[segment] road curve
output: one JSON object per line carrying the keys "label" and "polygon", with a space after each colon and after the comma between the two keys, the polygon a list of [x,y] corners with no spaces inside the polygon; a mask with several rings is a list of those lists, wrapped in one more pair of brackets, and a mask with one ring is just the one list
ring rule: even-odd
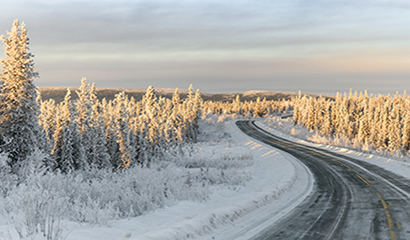
{"label": "road curve", "polygon": [[255,125],[253,121],[236,121],[237,126],[246,134],[266,144],[284,151],[292,155],[308,167],[315,178],[314,190],[302,203],[286,216],[253,238],[254,239],[364,239],[410,239],[410,186],[409,181],[398,175],[374,165],[333,152],[289,141],[269,133]]}

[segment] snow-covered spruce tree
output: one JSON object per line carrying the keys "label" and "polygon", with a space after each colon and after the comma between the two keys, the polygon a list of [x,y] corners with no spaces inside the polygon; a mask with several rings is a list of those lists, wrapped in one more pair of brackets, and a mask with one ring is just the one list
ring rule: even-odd
{"label": "snow-covered spruce tree", "polygon": [[307,120],[305,124],[305,126],[309,131],[313,131],[316,127],[315,121],[315,111],[316,113],[317,109],[315,109],[315,100],[314,98],[310,98],[307,110]]}
{"label": "snow-covered spruce tree", "polygon": [[0,127],[1,141],[0,148],[1,152],[7,153],[10,160],[10,165],[14,168],[23,165],[25,159],[37,149],[44,149],[46,145],[46,141],[42,134],[41,128],[38,123],[39,107],[36,101],[37,92],[33,80],[38,74],[35,70],[33,56],[29,51],[29,41],[25,24],[15,20],[7,38],[1,36],[0,38],[3,42],[5,46],[5,53],[6,59],[1,60],[1,73],[0,78],[1,82],[0,93]]}
{"label": "snow-covered spruce tree", "polygon": [[117,142],[115,116],[115,107],[113,101],[110,100],[109,102],[104,98],[101,103],[102,113],[102,119],[103,119],[105,135],[107,144],[106,143],[108,153],[110,156],[111,166],[114,168],[118,168],[119,166],[118,160],[120,156],[119,146]]}
{"label": "snow-covered spruce tree", "polygon": [[332,134],[333,129],[331,115],[331,104],[328,102],[326,102],[324,108],[322,109],[323,115],[323,119],[322,124],[320,129],[320,133],[324,136],[327,136]]}
{"label": "snow-covered spruce tree", "polygon": [[389,141],[388,145],[388,149],[392,152],[393,152],[399,149],[402,145],[402,139],[401,133],[402,129],[401,124],[400,109],[399,105],[394,105],[394,106],[389,115],[389,119],[388,136]]}
{"label": "snow-covered spruce tree", "polygon": [[54,133],[54,144],[52,154],[56,163],[55,167],[65,173],[73,172],[73,170],[86,169],[88,166],[85,155],[85,152],[82,144],[81,137],[78,132],[78,128],[73,116],[72,117],[71,95],[70,90],[68,90],[64,101],[59,105],[57,115],[57,119],[56,130]]}
{"label": "snow-covered spruce tree", "polygon": [[[107,144],[107,140],[105,136],[104,125],[104,121],[101,115],[100,104],[96,102],[92,104],[92,119],[93,127],[92,129],[94,138],[92,145],[91,152],[89,153],[91,162],[90,163],[92,168],[107,168],[111,166],[110,160],[110,156],[108,153]],[[94,88],[94,84],[92,88]],[[90,95],[93,96],[93,94]]]}
{"label": "snow-covered spruce tree", "polygon": [[76,111],[76,120],[78,128],[78,132],[79,132],[82,139],[82,143],[84,147],[86,153],[87,161],[90,163],[92,160],[92,154],[94,136],[91,134],[93,133],[91,129],[92,125],[91,120],[91,103],[90,90],[88,89],[88,85],[85,78],[82,78],[81,83],[81,87],[80,85],[79,91],[76,91],[78,98],[75,103]]}
{"label": "snow-covered spruce tree", "polygon": [[145,114],[146,121],[148,124],[148,129],[147,140],[149,141],[154,152],[157,147],[158,141],[158,125],[157,121],[158,115],[158,110],[157,99],[155,91],[153,87],[149,86],[143,99]]}
{"label": "snow-covered spruce tree", "polygon": [[49,100],[41,102],[39,119],[39,123],[41,126],[44,134],[47,140],[48,145],[49,149],[52,149],[54,144],[53,135],[55,130],[56,124],[56,107],[55,100],[51,99],[49,99]]}
{"label": "snow-covered spruce tree", "polygon": [[191,84],[189,88],[189,92],[187,97],[184,101],[183,108],[184,106],[183,114],[183,118],[184,120],[186,140],[190,141],[191,142],[195,142],[197,141],[197,137],[199,133],[199,127],[197,122],[199,118],[200,110],[201,99],[199,91],[197,91],[194,95],[192,84]]}
{"label": "snow-covered spruce tree", "polygon": [[120,155],[118,161],[117,166],[122,169],[126,169],[130,167],[131,163],[131,158],[132,160],[131,153],[132,151],[130,143],[130,132],[127,120],[126,103],[126,97],[124,92],[116,94],[115,103],[116,104],[115,121],[116,137],[119,148]]}
{"label": "snow-covered spruce tree", "polygon": [[254,116],[261,117],[265,114],[265,110],[262,105],[260,99],[260,97],[258,97],[254,106],[254,112],[253,110]]}
{"label": "snow-covered spruce tree", "polygon": [[[105,168],[111,165],[107,147],[107,140],[105,137],[104,125],[104,121],[101,115],[102,115],[101,105],[97,98],[95,85],[94,82],[88,91],[86,81],[83,77],[80,92],[76,93],[81,97],[81,101],[77,102],[77,108],[78,114],[84,116],[77,118],[78,121],[82,121],[84,130],[82,132],[83,143],[87,159],[90,167],[97,168]],[[88,115],[91,117],[84,122],[84,117]]]}
{"label": "snow-covered spruce tree", "polygon": [[402,121],[403,122],[402,147],[403,154],[407,154],[410,149],[410,112],[407,111]]}
{"label": "snow-covered spruce tree", "polygon": [[300,124],[302,120],[302,115],[300,107],[301,103],[301,91],[299,91],[298,95],[294,100],[294,111],[293,113],[294,125]]}
{"label": "snow-covered spruce tree", "polygon": [[145,159],[144,158],[145,164],[149,164],[152,159],[162,153],[161,152],[160,139],[162,134],[160,125],[162,121],[161,121],[159,100],[156,95],[155,89],[151,86],[149,86],[142,100],[142,104],[144,105],[144,110],[141,116],[140,124],[142,129],[143,134],[146,140],[149,145],[146,150],[150,157]]}
{"label": "snow-covered spruce tree", "polygon": [[235,100],[232,101],[232,110],[235,114],[236,113],[240,115],[241,113],[241,105],[240,96],[238,95],[236,95]]}

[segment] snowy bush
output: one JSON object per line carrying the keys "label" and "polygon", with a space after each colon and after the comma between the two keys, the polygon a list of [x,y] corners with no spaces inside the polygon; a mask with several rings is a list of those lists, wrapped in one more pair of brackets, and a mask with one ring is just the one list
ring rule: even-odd
{"label": "snowy bush", "polygon": [[42,235],[47,239],[54,240],[61,239],[63,235],[63,229],[61,223],[61,219],[67,205],[67,200],[59,194],[45,184],[38,184],[41,182],[35,181],[36,185],[21,185],[14,190],[7,198],[5,209],[14,225],[19,237],[23,239],[29,237],[33,238],[38,234]]}

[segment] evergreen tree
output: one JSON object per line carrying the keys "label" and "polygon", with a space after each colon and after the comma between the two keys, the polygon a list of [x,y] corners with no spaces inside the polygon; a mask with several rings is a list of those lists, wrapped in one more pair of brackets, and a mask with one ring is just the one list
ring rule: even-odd
{"label": "evergreen tree", "polygon": [[111,166],[114,168],[118,168],[119,166],[118,160],[120,156],[119,147],[117,140],[115,122],[115,106],[114,106],[112,101],[107,102],[105,98],[104,98],[101,105],[102,107],[102,117],[104,125],[105,134],[105,138],[106,138],[108,154],[110,155]]}
{"label": "evergreen tree", "polygon": [[97,98],[91,97],[96,95],[93,90],[95,88],[93,83],[90,93],[91,98],[92,102],[92,128],[89,130],[93,132],[90,134],[94,137],[90,143],[91,149],[90,147],[88,155],[89,162],[91,167],[104,168],[110,166],[110,155],[108,154],[107,143],[104,130],[104,121],[101,115],[100,104],[92,100]]}
{"label": "evergreen tree", "polygon": [[329,102],[327,102],[324,108],[323,115],[323,121],[322,125],[320,129],[320,133],[324,136],[332,135],[333,129],[332,125],[331,112],[331,107]]}
{"label": "evergreen tree", "polygon": [[159,109],[158,111],[158,108],[157,99],[154,88],[151,86],[149,86],[144,97],[144,105],[145,115],[144,113],[145,122],[147,123],[147,127],[146,138],[149,142],[151,147],[152,152],[155,152],[158,146],[159,127],[157,122]]}
{"label": "evergreen tree", "polygon": [[52,149],[54,142],[53,138],[53,134],[55,130],[56,124],[56,109],[55,102],[52,98],[47,101],[43,101],[41,102],[39,119],[39,123],[42,127],[45,136],[47,140],[48,146],[48,147]]}
{"label": "evergreen tree", "polygon": [[62,172],[67,173],[80,169],[87,169],[88,165],[86,160],[85,153],[82,143],[81,138],[78,131],[77,123],[75,122],[71,112],[73,111],[71,105],[71,99],[70,90],[68,90],[64,101],[60,105],[58,110],[56,130],[54,133],[54,146],[52,152],[52,154],[56,163],[56,168],[60,169]]}
{"label": "evergreen tree", "polygon": [[116,107],[115,118],[115,123],[116,135],[117,143],[119,147],[119,153],[120,153],[118,161],[118,165],[122,169],[126,169],[130,167],[131,161],[131,152],[132,152],[130,144],[130,132],[128,124],[127,119],[125,94],[126,93],[122,92],[117,94],[115,100]]}
{"label": "evergreen tree", "polygon": [[254,111],[254,116],[260,117],[264,117],[263,116],[266,112],[266,111],[263,106],[262,102],[260,101],[260,97],[258,97],[255,104]]}
{"label": "evergreen tree", "polygon": [[181,102],[179,93],[179,89],[177,88],[176,88],[174,93],[172,97],[172,102],[173,106],[177,108],[180,103],[181,105]]}
{"label": "evergreen tree", "polygon": [[388,146],[390,151],[393,152],[395,151],[402,146],[401,125],[400,118],[400,114],[398,105],[395,105],[391,111],[389,115],[388,137],[389,141]]}
{"label": "evergreen tree", "polygon": [[410,149],[410,112],[407,111],[402,121],[403,121],[402,140],[402,149],[405,154],[407,154]]}
{"label": "evergreen tree", "polygon": [[36,149],[44,149],[46,143],[40,126],[38,123],[39,107],[36,100],[37,94],[33,79],[39,75],[35,70],[33,56],[29,51],[29,39],[27,35],[27,30],[24,23],[20,24],[18,20],[15,20],[12,27],[11,32],[8,32],[8,38],[1,36],[0,38],[3,42],[5,46],[5,53],[6,59],[1,60],[1,73],[0,78],[1,82],[0,93],[0,130],[1,138],[0,150],[8,154],[12,166],[24,164],[21,162]]}
{"label": "evergreen tree", "polygon": [[299,90],[299,94],[298,96],[295,100],[294,113],[293,112],[294,125],[296,125],[300,123],[302,119],[301,118],[300,104],[301,98],[301,94]]}
{"label": "evergreen tree", "polygon": [[233,99],[232,105],[233,103],[232,111],[237,114],[241,114],[241,107],[240,96],[238,95],[237,94],[234,101]]}
{"label": "evergreen tree", "polygon": [[309,103],[307,107],[307,117],[305,125],[306,127],[309,131],[313,131],[314,130],[316,126],[315,125],[315,110],[316,112],[315,105],[315,100],[314,98],[310,98],[309,101]]}

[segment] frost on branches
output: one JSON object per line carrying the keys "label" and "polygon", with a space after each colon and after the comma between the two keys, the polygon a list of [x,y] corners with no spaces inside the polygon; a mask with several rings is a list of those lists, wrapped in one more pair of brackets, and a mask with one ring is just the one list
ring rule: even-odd
{"label": "frost on branches", "polygon": [[9,159],[9,165],[16,171],[23,164],[24,160],[36,150],[45,148],[45,139],[42,134],[38,121],[39,109],[36,99],[36,88],[33,82],[33,78],[38,77],[38,73],[34,69],[33,55],[29,51],[29,41],[24,23],[20,24],[18,20],[15,20],[7,38],[2,36],[0,38],[4,43],[6,59],[1,60],[1,73],[0,78],[1,82],[0,93],[0,132],[1,136],[0,143],[0,151],[7,154]]}
{"label": "frost on branches", "polygon": [[316,98],[300,96],[294,100],[294,112],[293,116],[295,125],[299,124],[305,127],[311,132],[315,132],[319,135],[332,138],[335,145],[339,145],[338,141],[346,142],[345,146],[349,146],[367,151],[374,150],[383,153],[398,155],[410,155],[410,101],[405,92],[403,96],[397,94],[393,97],[389,96],[370,96],[366,93],[354,94],[350,92],[349,96],[337,94],[335,99]]}
{"label": "frost on branches", "polygon": [[157,98],[153,87],[149,87],[145,95],[141,101],[130,98],[123,92],[117,94],[114,100],[97,100],[94,84],[90,89],[84,78],[77,94],[79,98],[72,104],[69,89],[64,101],[57,105],[53,100],[45,101],[40,101],[41,107],[41,113],[39,117],[39,123],[43,127],[51,153],[56,163],[56,168],[65,173],[71,172],[75,170],[86,170],[91,168],[126,169],[136,165],[141,166],[147,166],[154,160],[161,157],[165,154],[176,154],[183,145],[197,142],[198,128],[198,122],[201,112],[202,100],[199,93],[195,94],[191,89],[187,98],[180,101],[178,90],[174,94],[173,99]]}

